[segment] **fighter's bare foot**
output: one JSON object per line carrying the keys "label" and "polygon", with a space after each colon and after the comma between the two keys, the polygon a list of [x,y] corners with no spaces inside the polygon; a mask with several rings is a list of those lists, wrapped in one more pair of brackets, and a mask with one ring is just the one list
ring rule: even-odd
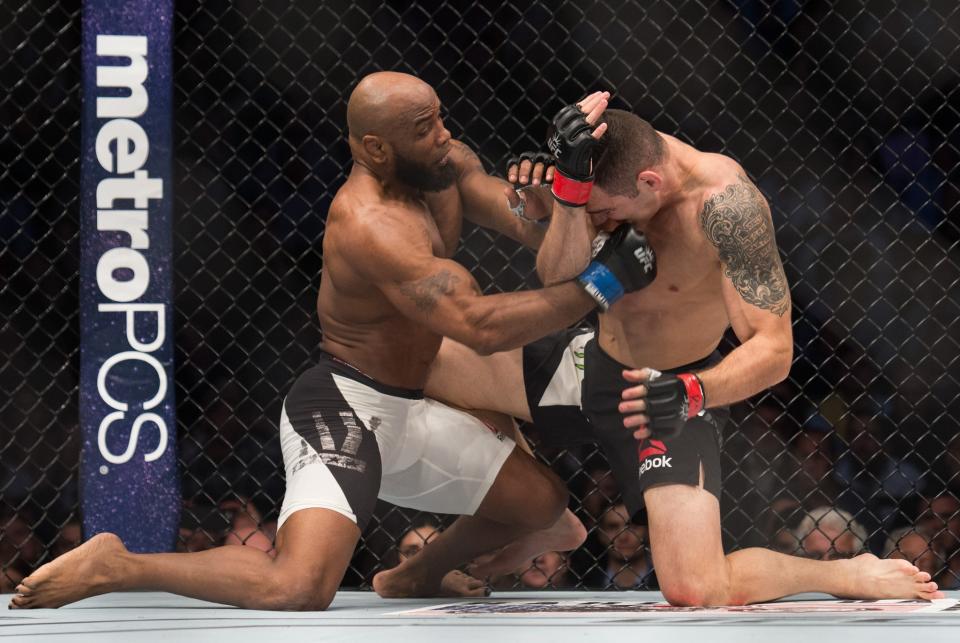
{"label": "fighter's bare foot", "polygon": [[513,552],[505,552],[504,548],[498,549],[476,557],[466,566],[467,573],[472,576],[482,579],[487,579],[497,576],[508,574],[515,570],[520,564],[512,564],[510,559],[514,558]]}
{"label": "fighter's bare foot", "polygon": [[411,572],[409,564],[403,563],[397,567],[379,573],[373,577],[373,586],[378,595],[385,598],[444,597],[481,597],[489,594],[486,584],[480,580],[457,570],[447,573],[438,584]]}
{"label": "fighter's bare foot", "polygon": [[121,572],[122,556],[128,552],[118,537],[109,533],[100,533],[77,548],[44,565],[23,580],[16,588],[17,593],[9,604],[10,609],[29,608],[54,608],[112,590]]}
{"label": "fighter's bare foot", "polygon": [[872,554],[863,554],[845,562],[850,565],[849,592],[840,597],[847,598],[870,599],[919,599],[930,600],[944,597],[928,573],[920,571],[908,561],[900,559],[879,559]]}
{"label": "fighter's bare foot", "polygon": [[546,551],[568,551],[578,548],[586,540],[587,532],[581,521],[568,509],[554,525],[547,529],[522,536],[502,547],[475,558],[467,568],[468,573],[478,578],[491,578],[517,572],[518,569],[525,569],[530,566],[530,561]]}

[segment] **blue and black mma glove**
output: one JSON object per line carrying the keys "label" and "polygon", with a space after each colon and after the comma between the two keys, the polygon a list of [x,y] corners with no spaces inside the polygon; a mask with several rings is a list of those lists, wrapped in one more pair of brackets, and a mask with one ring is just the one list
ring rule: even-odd
{"label": "blue and black mma glove", "polygon": [[602,311],[607,311],[612,304],[626,294],[647,287],[655,278],[657,273],[655,253],[644,235],[638,232],[628,223],[622,223],[595,251],[591,263],[576,279],[592,298],[593,297]]}
{"label": "blue and black mma glove", "polygon": [[706,407],[706,399],[702,381],[695,373],[661,374],[654,372],[646,384],[647,394],[645,398],[646,408],[645,412],[649,419],[648,426],[651,432],[651,437],[659,439],[673,437],[679,434],[687,421],[699,415]]}
{"label": "blue and black mma glove", "polygon": [[592,172],[592,154],[599,141],[592,136],[593,126],[586,122],[586,116],[575,103],[563,107],[553,119],[552,132],[548,137],[547,145],[556,160],[556,167],[552,187],[552,194],[558,202],[569,207],[583,207],[588,202],[594,179]]}

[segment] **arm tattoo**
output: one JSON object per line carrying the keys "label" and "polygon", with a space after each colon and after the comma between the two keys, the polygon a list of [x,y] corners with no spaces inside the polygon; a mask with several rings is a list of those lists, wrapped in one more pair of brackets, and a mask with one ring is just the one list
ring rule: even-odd
{"label": "arm tattoo", "polygon": [[701,226],[712,244],[718,249],[724,272],[746,302],[781,316],[789,309],[789,295],[787,282],[775,242],[772,220],[764,198],[745,176],[740,175],[739,182],[728,185],[723,191],[707,199],[699,216]]}
{"label": "arm tattoo", "polygon": [[436,306],[439,296],[451,294],[459,278],[446,270],[441,271],[428,277],[413,282],[403,283],[398,290],[413,301],[419,310],[426,312],[432,311]]}

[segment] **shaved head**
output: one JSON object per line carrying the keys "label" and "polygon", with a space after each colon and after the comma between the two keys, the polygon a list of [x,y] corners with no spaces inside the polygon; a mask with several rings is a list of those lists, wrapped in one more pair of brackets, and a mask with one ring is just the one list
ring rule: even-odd
{"label": "shaved head", "polygon": [[397,127],[409,126],[413,123],[416,113],[432,106],[437,100],[434,90],[426,83],[412,75],[396,72],[377,72],[368,75],[361,80],[351,94],[347,106],[347,119],[350,136],[358,141],[368,134],[386,136]]}
{"label": "shaved head", "polygon": [[440,101],[432,87],[414,76],[396,72],[377,72],[363,78],[350,95],[347,108],[350,147],[354,160],[382,178],[388,177],[417,190],[434,192],[448,188],[456,181],[458,174],[457,165],[446,161],[451,148],[451,135],[442,122]]}

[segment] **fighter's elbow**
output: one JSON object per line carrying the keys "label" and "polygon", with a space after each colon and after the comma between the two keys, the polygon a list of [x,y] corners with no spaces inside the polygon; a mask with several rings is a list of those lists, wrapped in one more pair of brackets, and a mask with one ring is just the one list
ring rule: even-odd
{"label": "fighter's elbow", "polygon": [[465,329],[462,337],[456,339],[470,348],[479,355],[485,356],[510,348],[506,345],[504,333],[498,331],[494,319],[495,311],[483,308],[479,308],[467,311],[464,320]]}
{"label": "fighter's elbow", "polygon": [[793,343],[789,342],[779,342],[774,349],[772,358],[773,368],[773,384],[778,384],[786,379],[789,374],[793,359]]}

